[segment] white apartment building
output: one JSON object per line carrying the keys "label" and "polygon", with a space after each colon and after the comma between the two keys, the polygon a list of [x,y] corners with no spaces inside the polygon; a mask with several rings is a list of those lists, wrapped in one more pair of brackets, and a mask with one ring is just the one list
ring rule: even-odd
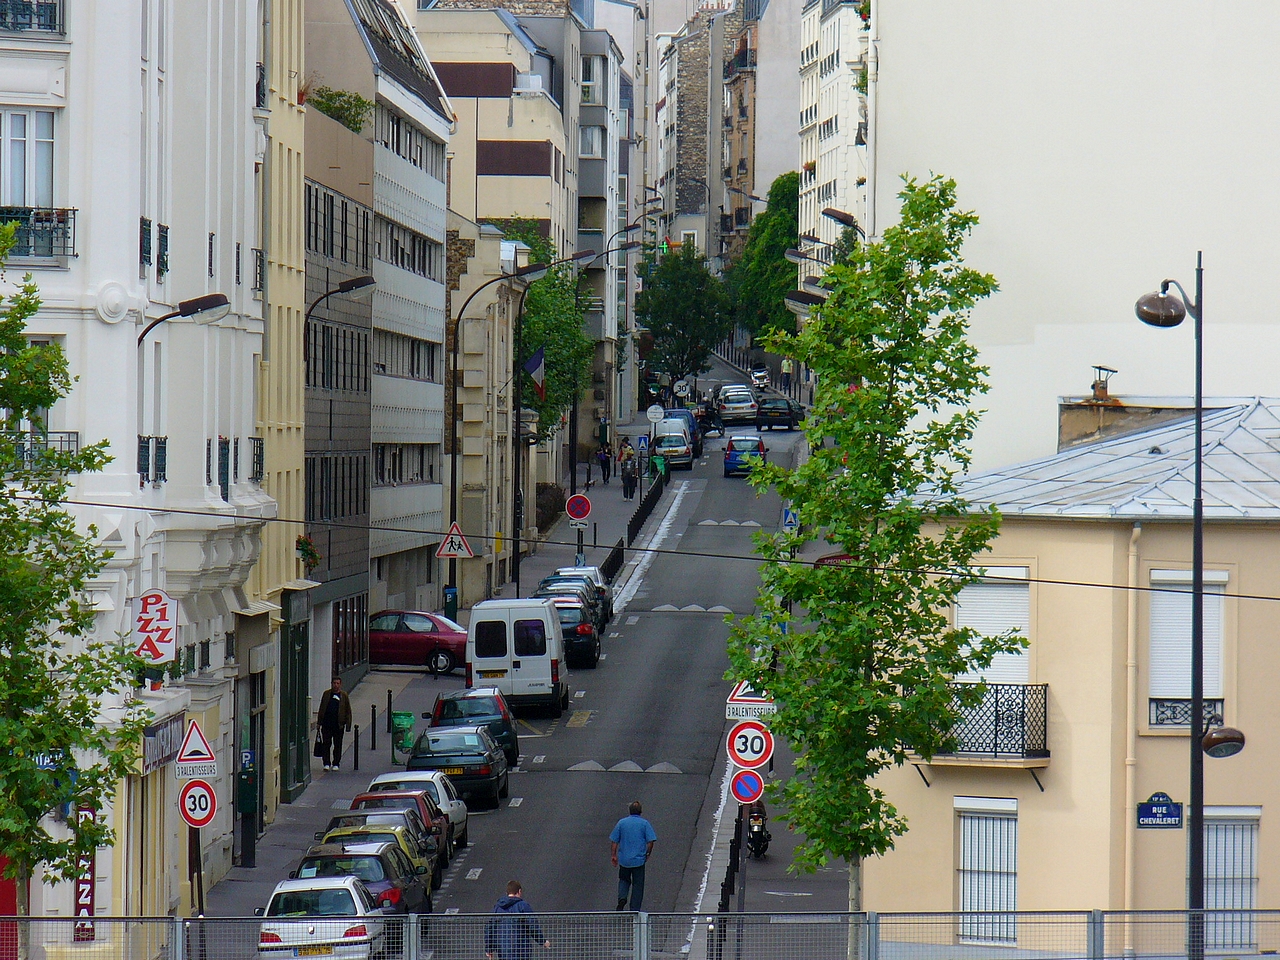
{"label": "white apartment building", "polygon": [[[1084,392],[1094,363],[1116,368],[1111,391],[1124,395],[1188,396],[1194,387],[1191,323],[1175,331],[1150,329],[1134,318],[1134,301],[1166,278],[1176,278],[1192,292],[1197,251],[1204,250],[1206,300],[1204,350],[1206,394],[1277,394],[1280,334],[1269,282],[1280,254],[1280,194],[1273,188],[1278,133],[1266,120],[1280,112],[1280,8],[1260,0],[1210,7],[1187,0],[1099,4],[1075,0],[1049,5],[999,1],[973,6],[923,0],[871,4],[867,231],[880,234],[897,217],[900,174],[924,178],[935,172],[956,179],[960,206],[976,211],[981,221],[964,250],[967,263],[998,278],[1001,290],[974,310],[972,336],[992,374],[975,443],[974,469],[987,470],[1055,451],[1057,397]],[[1154,46],[1166,56],[1133,55]]]}
{"label": "white apartment building", "polygon": [[[199,9],[169,0],[127,0],[104,16],[92,0],[60,0],[52,3],[6,4],[0,14],[0,121],[3,217],[21,223],[19,246],[8,266],[11,279],[29,270],[40,287],[44,305],[29,326],[30,337],[61,343],[77,383],[49,413],[50,442],[69,445],[108,441],[113,459],[102,472],[76,478],[71,495],[80,521],[97,525],[102,545],[115,555],[88,591],[97,614],[91,640],[132,633],[134,600],[151,588],[165,589],[177,603],[177,657],[156,687],[136,692],[155,717],[137,774],[122,782],[107,816],[118,838],[89,865],[90,914],[168,916],[189,911],[186,831],[179,822],[173,752],[162,746],[191,719],[199,719],[218,757],[219,814],[203,832],[203,861],[210,882],[229,867],[232,855],[231,804],[237,720],[251,705],[237,702],[237,676],[255,671],[264,691],[272,665],[264,614],[249,604],[242,588],[259,552],[262,525],[275,514],[275,503],[259,489],[260,440],[255,439],[256,369],[264,351],[261,292],[256,276],[263,139],[255,119],[257,64],[263,61],[257,5],[246,0],[210,0]],[[72,885],[44,886],[37,877],[30,888],[33,915],[70,915],[74,910]],[[148,324],[177,310],[179,302],[216,292],[230,301],[226,316],[174,317],[146,332]]]}

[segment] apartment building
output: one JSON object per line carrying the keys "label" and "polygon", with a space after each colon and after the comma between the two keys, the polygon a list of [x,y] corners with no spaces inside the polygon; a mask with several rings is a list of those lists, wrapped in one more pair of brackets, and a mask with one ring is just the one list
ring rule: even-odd
{"label": "apartment building", "polygon": [[[444,530],[442,470],[445,278],[446,152],[452,130],[453,112],[404,8],[395,0],[313,0],[307,11],[307,59],[318,84],[358,94],[375,106],[363,134],[373,141],[373,324],[371,378],[370,609],[397,608],[436,609],[442,602],[439,562],[433,554]],[[354,680],[368,668],[367,621],[358,620],[352,637],[333,648],[332,670]]]}
{"label": "apartment building", "polygon": [[[1000,535],[982,561],[989,579],[961,591],[955,621],[988,636],[1015,629],[1029,641],[1023,653],[998,655],[990,667],[960,681],[986,680],[985,698],[958,725],[956,751],[892,771],[880,783],[911,828],[890,853],[865,865],[867,909],[903,911],[997,911],[960,921],[959,938],[1014,946],[1034,934],[1001,911],[1094,909],[1169,910],[1185,907],[1190,696],[1191,504],[1195,441],[1193,416],[1151,404],[1151,427],[1118,426],[1100,438],[1068,443],[1058,454],[969,477],[959,491],[977,510],[997,505],[1004,517]],[[1205,758],[1206,908],[1217,909],[1273,908],[1280,897],[1275,831],[1266,826],[1277,799],[1275,747],[1265,733],[1280,720],[1269,680],[1277,671],[1272,603],[1280,506],[1273,493],[1280,470],[1280,400],[1250,398],[1209,402],[1205,420],[1205,716],[1243,730],[1249,740],[1244,752],[1228,759]],[[1251,952],[1258,940],[1251,918],[1210,914],[1206,930],[1211,953]],[[1153,951],[1137,924],[1129,924],[1115,949]],[[1067,405],[1064,423],[1083,407],[1077,402]]]}

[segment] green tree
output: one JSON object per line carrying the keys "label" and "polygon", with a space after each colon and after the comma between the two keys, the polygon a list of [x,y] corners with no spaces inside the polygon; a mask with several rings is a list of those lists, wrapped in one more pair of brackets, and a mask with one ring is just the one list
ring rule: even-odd
{"label": "green tree", "polygon": [[[521,340],[522,404],[538,413],[538,435],[540,440],[549,439],[582,389],[589,385],[595,345],[583,332],[583,308],[591,292],[572,264],[561,264],[551,268],[547,275],[530,285],[525,296]],[[552,263],[557,257],[550,241],[539,234],[535,225],[526,220],[513,220],[500,224],[507,238],[523,242],[530,247],[529,263]],[[529,374],[522,367],[540,347],[544,350],[545,374],[544,379],[545,399],[540,398]]]}
{"label": "green tree", "polygon": [[648,360],[650,368],[667,373],[673,382],[690,375],[698,375],[710,369],[710,358],[713,347],[728,335],[732,327],[732,319],[723,283],[708,270],[705,260],[692,243],[684,243],[679,250],[647,258],[642,266],[643,288],[636,298],[635,311],[638,324],[648,329],[654,341]]}
{"label": "green tree", "polygon": [[357,134],[361,133],[373,112],[375,104],[357,93],[320,86],[310,93],[306,100],[307,104],[342,124]]}
{"label": "green tree", "polygon": [[[25,334],[27,322],[41,306],[38,290],[29,273],[0,309],[0,473],[6,481],[0,494],[0,744],[0,854],[7,860],[4,877],[18,880],[19,912],[27,913],[27,881],[39,864],[49,880],[69,880],[76,876],[79,858],[115,841],[104,819],[82,816],[79,811],[102,811],[113,801],[119,781],[130,774],[149,715],[129,696],[140,662],[123,641],[92,639],[93,611],[85,602],[85,588],[110,556],[97,547],[94,527],[82,533],[65,505],[70,475],[99,470],[107,461],[105,442],[68,452],[47,444],[40,414],[69,392],[72,382],[64,353],[57,344],[31,345]],[[14,246],[17,224],[0,226],[0,269]],[[73,828],[66,837],[49,823],[50,813],[68,810]]]}
{"label": "green tree", "polygon": [[770,187],[765,210],[753,220],[742,255],[729,269],[726,280],[734,305],[734,315],[738,325],[754,334],[794,333],[796,329],[795,316],[785,307],[784,296],[796,287],[797,267],[785,259],[786,250],[798,245],[799,173],[789,172],[778,177]]}
{"label": "green tree", "polygon": [[[797,510],[802,532],[758,537],[764,563],[756,614],[737,622],[730,643],[731,678],[748,680],[774,697],[778,708],[769,725],[797,750],[797,773],[775,792],[787,807],[788,822],[804,837],[796,863],[809,871],[840,857],[850,863],[851,909],[860,908],[860,860],[889,850],[908,825],[874,781],[877,775],[914,754],[927,759],[946,749],[960,710],[982,696],[979,685],[954,687],[951,678],[989,664],[994,654],[1025,643],[1013,634],[976,642],[976,632],[951,626],[948,613],[960,589],[977,578],[973,561],[998,533],[998,512],[971,511],[957,493],[957,480],[969,462],[968,444],[979,416],[969,403],[986,389],[986,371],[966,337],[970,307],[996,290],[995,278],[963,266],[959,250],[977,217],[955,210],[955,182],[935,177],[924,184],[905,179],[900,222],[875,243],[858,245],[825,275],[830,296],[795,336],[774,336],[773,347],[808,364],[819,375],[815,405],[805,425],[806,438],[817,450],[794,470],[770,463],[753,472],[752,481],[760,490],[772,485]],[[818,539],[833,545],[850,559],[830,566],[794,562],[795,551]],[[782,631],[793,601],[803,610],[796,630]]]}

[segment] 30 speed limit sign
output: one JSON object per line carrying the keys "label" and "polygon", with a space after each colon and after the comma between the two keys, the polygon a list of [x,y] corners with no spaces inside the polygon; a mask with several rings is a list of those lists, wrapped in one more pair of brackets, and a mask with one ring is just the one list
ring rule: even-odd
{"label": "30 speed limit sign", "polygon": [[190,827],[198,829],[208,825],[217,813],[217,799],[213,787],[204,779],[194,779],[185,783],[180,792],[178,798],[181,816]]}
{"label": "30 speed limit sign", "polygon": [[745,720],[735,725],[730,732],[728,739],[728,749],[731,759],[740,767],[751,769],[765,764],[771,758],[774,748],[774,740],[768,729],[757,720]]}

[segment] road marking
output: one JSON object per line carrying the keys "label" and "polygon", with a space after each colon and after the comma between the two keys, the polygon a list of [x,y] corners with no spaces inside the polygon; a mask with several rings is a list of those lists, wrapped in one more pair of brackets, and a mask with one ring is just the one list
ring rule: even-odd
{"label": "road marking", "polygon": [[696,604],[691,604],[681,608],[680,607],[680,612],[706,612],[706,608]]}
{"label": "road marking", "polygon": [[808,892],[786,891],[775,891],[767,890],[763,892],[769,895],[783,897],[806,897],[814,895]]}
{"label": "road marking", "polygon": [[575,691],[574,698],[584,698],[587,692],[584,690]]}
{"label": "road marking", "polygon": [[637,624],[639,620],[639,616],[629,616],[626,621],[626,625],[628,626]]}
{"label": "road marking", "polygon": [[455,915],[460,912],[460,908],[454,907],[445,909],[445,915]]}
{"label": "road marking", "polygon": [[508,804],[509,807],[518,807],[522,805],[523,799],[522,797],[515,797],[511,798]]}
{"label": "road marking", "polygon": [[729,614],[733,611],[722,605],[714,605],[714,606],[707,608],[707,612]]}
{"label": "road marking", "polygon": [[604,771],[605,769],[601,764],[593,760],[587,760],[571,766],[567,769],[570,771]]}
{"label": "road marking", "polygon": [[729,519],[731,520],[726,520],[720,521],[719,526],[740,526],[739,522]]}
{"label": "road marking", "polygon": [[615,603],[615,610],[625,610],[626,605],[633,599],[644,577],[657,555],[657,551],[668,536],[680,507],[689,489],[689,481],[682,481],[674,497],[671,505],[652,538],[646,545],[646,552],[633,571]]}
{"label": "road marking", "polygon": [[558,721],[553,722],[545,731],[540,731],[523,719],[519,719],[518,723],[525,727],[528,732],[522,732],[520,736],[531,738],[546,738],[551,736],[555,729]]}
{"label": "road marking", "polygon": [[724,823],[724,812],[727,804],[729,791],[729,783],[735,768],[731,761],[726,757],[725,767],[720,790],[720,803],[714,815],[713,839],[706,854],[706,864],[696,900],[696,906],[695,913],[703,913],[703,903],[710,880],[713,860],[715,855],[721,829]]}
{"label": "road marking", "polygon": [[608,768],[608,772],[644,772],[642,768],[638,764],[631,760],[626,760]]}
{"label": "road marking", "polygon": [[545,755],[538,755],[533,758],[532,763],[539,764],[545,762]]}
{"label": "road marking", "polygon": [[602,661],[606,659],[607,659],[607,654],[603,653],[599,655],[599,660]]}
{"label": "road marking", "polygon": [[566,728],[583,728],[590,720],[596,711],[591,710],[576,710],[571,713],[571,717],[565,724]]}
{"label": "road marking", "polygon": [[719,525],[717,520],[706,519],[699,522],[698,526],[715,526]]}
{"label": "road marking", "polygon": [[671,604],[664,604],[653,608],[653,612],[679,612],[680,609]]}
{"label": "road marking", "polygon": [[473,868],[467,871],[465,879],[470,881],[479,880],[484,868]]}
{"label": "road marking", "polygon": [[644,770],[645,773],[662,774],[682,774],[683,771],[674,765],[668,762],[661,762]]}
{"label": "road marking", "polygon": [[618,632],[614,632],[609,634],[610,639],[619,638],[622,634]]}
{"label": "road marking", "polygon": [[753,520],[748,520],[740,524],[741,526],[746,527],[760,527],[761,524]]}

